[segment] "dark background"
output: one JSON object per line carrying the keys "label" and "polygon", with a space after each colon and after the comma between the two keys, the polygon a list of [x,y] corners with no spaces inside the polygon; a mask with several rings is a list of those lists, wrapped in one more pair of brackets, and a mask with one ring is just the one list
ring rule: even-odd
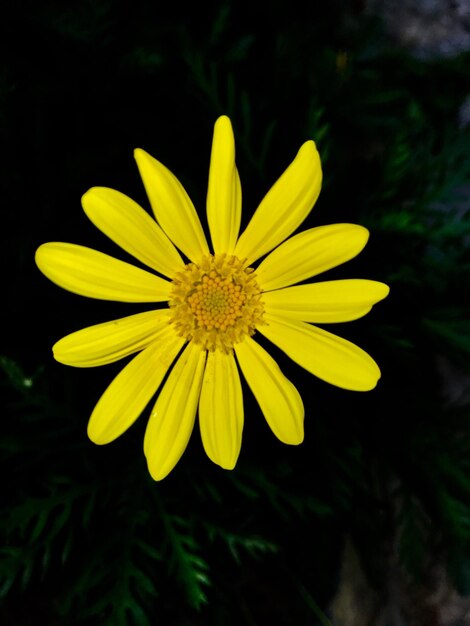
{"label": "dark background", "polygon": [[[420,626],[468,624],[470,497],[468,418],[470,335],[468,303],[469,280],[469,12],[463,2],[271,2],[172,3],[95,1],[67,3],[19,2],[3,13],[1,27],[0,106],[2,246],[2,434],[0,442],[3,481],[0,562],[1,623],[16,625],[253,625]],[[115,188],[149,208],[131,152],[141,146],[171,169],[187,189],[203,220],[213,123],[224,112],[233,121],[243,193],[243,224],[306,139],[315,139],[322,157],[324,184],[318,203],[301,228],[344,221],[365,225],[372,234],[364,253],[324,278],[369,278],[389,283],[391,295],[362,320],[328,329],[359,344],[377,360],[383,373],[377,389],[364,395],[333,388],[307,374],[273,347],[268,348],[302,393],[306,409],[306,441],[299,447],[283,446],[270,432],[248,391],[245,395],[246,422],[241,456],[235,471],[225,472],[206,459],[196,427],[188,449],[174,471],[160,484],[149,479],[142,451],[145,415],[120,439],[106,447],[96,447],[86,439],[86,422],[96,400],[123,363],[91,370],[70,369],[52,361],[51,344],[69,332],[143,308],[89,300],[60,290],[41,275],[33,263],[35,248],[45,241],[70,241],[128,258],[89,223],[80,206],[80,196],[95,184]]]}

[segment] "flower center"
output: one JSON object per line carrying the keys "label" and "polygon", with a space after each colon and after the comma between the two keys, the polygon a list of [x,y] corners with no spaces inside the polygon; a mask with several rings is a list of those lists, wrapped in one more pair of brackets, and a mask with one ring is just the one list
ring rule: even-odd
{"label": "flower center", "polygon": [[227,352],[246,335],[254,335],[256,324],[262,320],[264,309],[259,288],[253,268],[244,268],[242,261],[235,256],[223,254],[205,256],[199,264],[189,263],[174,279],[169,301],[170,311],[170,320],[174,325],[179,335],[195,342],[212,351],[216,349]]}

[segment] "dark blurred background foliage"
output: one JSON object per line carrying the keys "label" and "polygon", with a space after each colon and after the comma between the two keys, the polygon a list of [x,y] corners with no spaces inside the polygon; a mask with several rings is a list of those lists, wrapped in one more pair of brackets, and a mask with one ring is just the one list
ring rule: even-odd
{"label": "dark blurred background foliage", "polygon": [[[227,625],[442,625],[443,586],[462,603],[470,591],[469,548],[470,527],[469,418],[470,395],[469,236],[470,145],[468,120],[469,52],[464,49],[450,54],[416,54],[387,28],[386,15],[362,2],[181,3],[99,0],[68,2],[19,2],[1,13],[0,134],[4,157],[0,175],[2,206],[2,431],[0,443],[3,482],[0,561],[1,624],[9,625]],[[136,146],[146,149],[179,176],[203,217],[213,122],[224,112],[234,124],[246,222],[266,191],[290,162],[303,141],[314,138],[322,156],[325,179],[320,199],[303,227],[346,221],[369,227],[371,239],[363,254],[324,277],[366,277],[389,283],[392,293],[364,319],[330,329],[368,349],[382,367],[382,379],[375,391],[363,395],[328,387],[274,351],[285,373],[298,385],[306,406],[306,440],[298,449],[282,445],[271,434],[249,393],[245,394],[246,423],[241,457],[235,471],[225,472],[205,458],[197,428],[179,466],[160,484],[149,479],[142,450],[145,415],[117,442],[98,449],[86,439],[86,422],[94,404],[120,365],[80,371],[54,363],[50,346],[71,331],[137,310],[131,306],[87,300],[58,289],[41,275],[32,261],[36,247],[47,240],[72,241],[126,257],[89,223],[80,207],[80,196],[93,185],[112,186],[148,206],[131,153]]]}

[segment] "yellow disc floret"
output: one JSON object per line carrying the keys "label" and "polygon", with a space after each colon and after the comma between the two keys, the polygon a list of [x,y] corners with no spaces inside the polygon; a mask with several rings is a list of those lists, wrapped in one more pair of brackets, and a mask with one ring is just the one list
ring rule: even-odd
{"label": "yellow disc floret", "polygon": [[205,349],[213,351],[217,349],[227,352],[246,335],[254,335],[255,327],[262,319],[264,309],[261,299],[261,291],[257,283],[254,268],[245,268],[243,262],[233,255],[217,254],[205,256],[199,264],[190,263],[174,278],[169,303],[171,313],[170,320],[175,326],[178,334],[201,345]]}

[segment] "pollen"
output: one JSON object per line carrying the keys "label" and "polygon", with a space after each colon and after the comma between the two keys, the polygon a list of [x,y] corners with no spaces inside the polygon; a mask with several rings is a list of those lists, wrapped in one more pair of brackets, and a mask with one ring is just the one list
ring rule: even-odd
{"label": "pollen", "polygon": [[170,311],[170,321],[175,327],[178,334],[210,351],[218,350],[228,352],[247,335],[253,335],[257,324],[261,323],[264,311],[261,294],[253,268],[246,268],[243,261],[232,255],[218,254],[205,256],[199,264],[189,263],[174,279],[169,301]]}

